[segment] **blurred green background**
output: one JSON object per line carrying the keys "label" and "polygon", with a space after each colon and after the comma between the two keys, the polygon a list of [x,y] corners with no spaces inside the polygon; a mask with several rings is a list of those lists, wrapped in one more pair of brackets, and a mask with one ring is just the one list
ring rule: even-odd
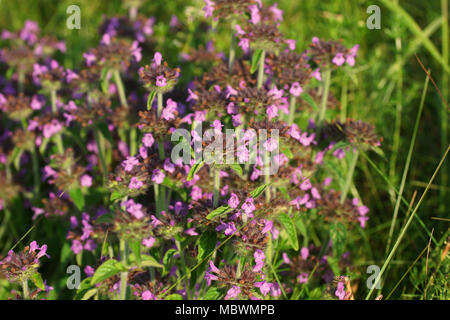
{"label": "blurred green background", "polygon": [[[386,182],[387,178],[398,188],[410,143],[425,78],[425,74],[416,59],[415,54],[420,58],[441,90],[444,99],[448,101],[448,72],[443,71],[448,63],[448,35],[442,25],[448,24],[448,12],[445,8],[446,0],[411,0],[405,1],[345,0],[279,0],[278,7],[284,11],[284,20],[280,28],[287,38],[297,40],[297,50],[304,51],[314,35],[324,39],[342,39],[347,46],[361,44],[356,66],[351,71],[334,73],[331,91],[341,102],[347,104],[348,116],[375,124],[378,134],[384,138],[382,146],[385,155],[369,154],[378,170],[362,157],[357,170],[355,184],[362,199],[371,210],[368,228],[357,238],[348,241],[354,252],[360,251],[360,260],[353,261],[358,265],[382,264],[385,257],[385,247],[395,203],[392,190]],[[68,68],[76,68],[82,59],[82,53],[97,44],[101,36],[98,32],[98,27],[105,16],[128,14],[119,0],[100,1],[88,0],[79,1],[67,0],[0,0],[0,29],[19,30],[27,19],[37,21],[43,34],[50,34],[66,41],[67,53],[56,57]],[[171,66],[179,63],[179,54],[189,48],[205,45],[209,38],[202,15],[203,0],[180,0],[146,1],[138,13],[156,17],[153,37],[156,50],[161,51]],[[448,167],[445,163],[418,213],[421,223],[416,219],[408,231],[394,259],[383,285],[391,289],[406,271],[429,241],[429,232],[433,231],[434,239],[430,257],[437,261],[448,234],[449,221],[437,220],[431,217],[448,218]],[[403,197],[409,202],[414,191],[420,196],[448,145],[448,112],[435,88],[430,83]],[[418,298],[424,292],[425,260],[421,259],[394,294],[395,298]],[[381,30],[370,30],[366,27],[367,7],[374,4],[381,7]],[[81,30],[66,29],[67,7],[74,4],[81,8]],[[214,37],[217,49],[227,52],[229,43],[229,29],[218,30]],[[180,33],[173,33],[168,29],[172,15],[176,15],[185,28]],[[184,81],[191,80],[195,69],[189,68],[182,71]],[[399,221],[404,221],[407,207],[401,206]],[[24,234],[29,226],[23,226],[19,231]],[[145,52],[148,58],[154,52]],[[394,234],[398,235],[399,226]]]}

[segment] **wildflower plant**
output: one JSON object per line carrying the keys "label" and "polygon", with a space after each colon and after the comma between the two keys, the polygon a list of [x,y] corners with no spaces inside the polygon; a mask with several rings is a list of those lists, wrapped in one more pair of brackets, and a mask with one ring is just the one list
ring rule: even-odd
{"label": "wildflower plant", "polygon": [[[9,44],[0,53],[1,67],[5,74],[0,80],[0,212],[5,212],[5,224],[17,210],[35,225],[29,236],[38,239],[21,249],[23,237],[0,261],[0,271],[14,288],[21,286],[23,292],[13,297],[27,299],[42,297],[52,288],[45,284],[39,271],[54,262],[46,252],[61,249],[61,264],[76,263],[84,270],[84,278],[73,294],[74,299],[123,299],[150,300],[173,299],[300,299],[308,297],[345,300],[354,299],[351,281],[363,279],[356,251],[349,244],[354,235],[365,237],[374,217],[367,190],[359,189],[360,177],[354,179],[362,157],[373,152],[383,155],[379,130],[367,120],[337,118],[341,100],[332,94],[342,74],[357,71],[359,46],[342,40],[324,40],[311,35],[311,43],[301,43],[282,34],[285,13],[276,4],[268,5],[259,0],[205,0],[200,7],[186,9],[187,22],[173,16],[169,26],[145,13],[145,1],[128,0],[122,2],[127,14],[103,17],[98,29],[99,43],[83,52],[80,62],[67,66],[65,43],[41,33],[37,24],[28,20],[18,32],[3,30],[1,38]],[[45,233],[56,246],[38,245]],[[229,40],[219,44],[219,35],[224,29]],[[208,31],[196,35],[196,26]],[[180,46],[178,37],[186,38],[184,47]],[[171,45],[180,47],[174,55]],[[30,279],[36,288],[30,293]],[[167,40],[159,34],[167,30]]]}

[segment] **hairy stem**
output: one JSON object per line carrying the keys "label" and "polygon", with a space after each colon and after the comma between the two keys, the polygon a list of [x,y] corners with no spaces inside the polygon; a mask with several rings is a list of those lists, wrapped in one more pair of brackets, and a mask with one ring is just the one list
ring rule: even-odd
{"label": "hairy stem", "polygon": [[214,188],[213,201],[213,205],[215,209],[218,205],[219,201],[220,183],[220,172],[219,168],[215,167],[214,168]]}
{"label": "hairy stem", "polygon": [[[60,132],[57,132],[54,137],[57,147],[59,154],[64,154],[64,149],[62,137]],[[50,93],[51,103],[52,113],[55,114],[57,113],[56,100],[56,90],[51,90]]]}
{"label": "hairy stem", "polygon": [[331,68],[328,68],[325,72],[324,87],[319,114],[318,123],[318,124],[319,129],[322,125],[325,118],[326,108],[328,100],[329,91],[331,82]]}
{"label": "hairy stem", "polygon": [[236,50],[235,48],[236,44],[236,38],[234,35],[235,24],[235,20],[232,20],[231,23],[231,38],[230,43],[229,58],[229,62],[228,66],[229,68],[229,72],[232,73],[233,66],[235,58]]}
{"label": "hairy stem", "polygon": [[296,104],[296,97],[293,95],[290,96],[289,111],[288,124],[289,126],[293,124],[295,118]]}
{"label": "hairy stem", "polygon": [[[126,298],[127,282],[128,272],[121,272],[120,275],[120,300],[125,300]],[[127,262],[127,256],[126,252],[127,248],[125,239],[120,239],[120,254],[123,265],[126,266]]]}
{"label": "hairy stem", "polygon": [[98,151],[99,156],[101,164],[104,177],[104,178],[106,182],[108,172],[107,167],[107,166],[103,152],[104,151],[103,142],[102,144],[103,141],[100,136],[99,131],[100,130],[96,127],[93,128],[93,129]]}
{"label": "hairy stem", "polygon": [[355,170],[359,154],[359,150],[353,150],[353,153],[349,169],[347,175],[344,187],[341,195],[340,202],[342,204],[344,203],[347,196],[353,179],[354,171]]}
{"label": "hairy stem", "polygon": [[24,300],[29,299],[29,295],[28,280],[22,280],[23,297]]}
{"label": "hairy stem", "polygon": [[257,85],[257,87],[258,89],[262,87],[263,86],[264,78],[264,74],[265,56],[266,54],[265,50],[263,50],[260,58],[258,70]]}

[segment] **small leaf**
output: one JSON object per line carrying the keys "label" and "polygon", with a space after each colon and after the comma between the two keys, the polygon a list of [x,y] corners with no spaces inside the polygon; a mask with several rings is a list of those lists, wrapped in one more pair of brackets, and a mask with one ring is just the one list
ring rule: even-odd
{"label": "small leaf", "polygon": [[171,294],[167,296],[166,295],[165,300],[183,300],[183,297],[179,294]]}
{"label": "small leaf", "polygon": [[108,87],[109,85],[108,79],[107,74],[108,76],[109,70],[107,68],[103,68],[101,72],[101,79],[100,79],[102,91],[105,93],[108,93],[109,89]]}
{"label": "small leaf", "polygon": [[73,187],[73,188],[69,190],[69,194],[71,199],[79,210],[82,211],[84,207],[85,203],[84,197],[81,189],[78,185],[77,187]]}
{"label": "small leaf", "polygon": [[299,248],[297,236],[297,233],[295,225],[292,220],[287,214],[283,213],[278,216],[278,221],[282,224],[285,229],[288,236],[288,241],[292,247],[296,252]]}
{"label": "small leaf", "polygon": [[209,287],[209,288],[203,297],[202,300],[218,300],[221,295],[221,293],[217,288],[213,287]]}
{"label": "small leaf", "polygon": [[129,241],[129,245],[136,259],[136,262],[138,266],[141,266],[141,242],[138,240],[134,241]]}
{"label": "small leaf", "polygon": [[346,239],[347,235],[347,231],[344,224],[340,223],[341,222],[336,222],[331,225],[330,230],[330,238],[333,244],[333,252],[335,257],[340,257],[343,253],[345,249]]}
{"label": "small leaf", "polygon": [[233,209],[228,206],[229,205],[225,205],[217,208],[211,212],[205,217],[210,220],[217,216],[224,214],[232,210]]}
{"label": "small leaf", "polygon": [[98,283],[111,277],[119,273],[127,270],[123,265],[122,263],[118,261],[113,259],[109,259],[99,266],[95,272],[91,280],[91,284],[93,285]]}
{"label": "small leaf", "polygon": [[251,66],[251,73],[253,74],[258,68],[259,64],[263,51],[262,49],[257,49],[254,53],[252,57]]}
{"label": "small leaf", "polygon": [[89,290],[83,295],[84,296],[80,299],[83,300],[88,300],[96,294],[98,290],[97,288],[94,288]]}
{"label": "small leaf", "polygon": [[304,100],[317,111],[319,110],[319,109],[315,101],[314,100],[308,93],[304,92],[302,93],[301,93],[300,97]]}
{"label": "small leaf", "polygon": [[234,163],[236,164],[230,164],[229,167],[240,177],[244,176],[243,175],[243,172],[242,168],[240,164]]}
{"label": "small leaf", "polygon": [[177,250],[173,249],[168,249],[164,255],[163,260],[163,274],[165,274],[169,269],[169,264],[171,259],[177,252]]}
{"label": "small leaf", "polygon": [[260,196],[270,184],[264,184],[251,191],[250,194],[252,198],[256,198]]}
{"label": "small leaf", "polygon": [[99,217],[95,220],[94,224],[109,224],[113,222],[114,220],[114,218],[112,214],[110,213],[106,214],[104,214]]}
{"label": "small leaf", "polygon": [[150,92],[148,97],[147,104],[147,110],[150,110],[152,107],[153,102],[155,97],[157,93],[156,91],[151,91],[153,92]]}
{"label": "small leaf", "polygon": [[201,161],[196,163],[191,167],[187,177],[187,181],[188,181],[192,180],[197,172],[203,167],[204,163],[205,162]]}
{"label": "small leaf", "polygon": [[291,152],[290,148],[286,147],[280,147],[281,151],[288,159],[292,159],[294,157],[292,151]]}
{"label": "small leaf", "polygon": [[151,256],[146,254],[142,254],[141,256],[142,262],[141,261],[141,266],[146,267],[152,267],[163,268],[163,265],[158,262],[155,258]]}
{"label": "small leaf", "polygon": [[209,254],[214,250],[216,245],[217,239],[217,233],[212,231],[208,231],[201,234],[199,241],[198,250],[198,262],[200,262]]}
{"label": "small leaf", "polygon": [[115,191],[113,191],[110,198],[110,201],[116,201],[121,199],[125,197],[125,194]]}
{"label": "small leaf", "polygon": [[41,275],[37,272],[36,273],[35,272],[31,278],[31,279],[35,285],[37,287],[42,290],[45,290],[45,286]]}

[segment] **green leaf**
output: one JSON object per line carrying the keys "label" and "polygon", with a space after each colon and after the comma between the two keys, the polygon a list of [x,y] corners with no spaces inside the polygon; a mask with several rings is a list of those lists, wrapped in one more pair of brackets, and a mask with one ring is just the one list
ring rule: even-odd
{"label": "green leaf", "polygon": [[111,224],[114,220],[113,214],[109,213],[102,215],[95,220],[94,224],[100,224],[104,223],[107,224]]}
{"label": "green leaf", "polygon": [[100,79],[102,91],[105,93],[108,93],[109,89],[108,87],[109,83],[108,84],[108,79],[107,74],[108,76],[109,70],[107,68],[103,68],[101,72],[101,77]]}
{"label": "green leaf", "polygon": [[225,205],[217,208],[211,212],[205,217],[210,220],[217,216],[224,214],[232,210],[233,209],[228,206],[229,205]]}
{"label": "green leaf", "polygon": [[333,246],[333,251],[334,257],[339,257],[344,253],[345,247],[346,242],[347,232],[346,228],[344,224],[340,222],[336,222],[331,225],[330,230],[330,238],[332,242]]}
{"label": "green leaf", "polygon": [[154,99],[157,93],[156,91],[151,91],[153,92],[150,92],[148,97],[147,104],[147,110],[150,110],[152,106]]}
{"label": "green leaf", "polygon": [[258,68],[259,64],[263,51],[262,49],[257,49],[254,53],[252,57],[251,66],[251,73],[253,74]]}
{"label": "green leaf", "polygon": [[169,264],[171,259],[177,252],[177,250],[175,249],[168,249],[164,255],[163,260],[163,275],[165,275],[169,269]]}
{"label": "green leaf", "polygon": [[78,185],[77,187],[73,187],[73,188],[69,190],[69,194],[71,199],[79,210],[82,211],[84,207],[85,203],[84,197],[81,189]]}
{"label": "green leaf", "polygon": [[141,242],[138,240],[134,240],[136,241],[129,241],[129,243],[128,243],[136,259],[136,262],[138,266],[141,266]]}
{"label": "green leaf", "polygon": [[110,201],[116,201],[121,199],[125,197],[125,194],[115,191],[113,191],[110,198]]}
{"label": "green leaf", "polygon": [[207,291],[202,298],[202,300],[218,300],[221,295],[221,293],[216,287],[212,287],[211,285]]}
{"label": "green leaf", "polygon": [[317,111],[319,110],[319,109],[315,101],[314,100],[308,93],[304,92],[302,93],[301,93],[300,97],[304,100]]}
{"label": "green leaf", "polygon": [[236,164],[230,164],[229,167],[240,177],[244,176],[243,175],[243,172],[242,168],[240,164],[234,163]]}
{"label": "green leaf", "polygon": [[202,233],[199,240],[198,253],[198,262],[200,262],[209,254],[214,250],[216,245],[217,239],[217,233],[213,231],[209,231]]}
{"label": "green leaf", "polygon": [[252,198],[256,198],[260,196],[270,184],[264,184],[251,191],[250,194]]}
{"label": "green leaf", "polygon": [[35,285],[37,287],[42,290],[45,290],[45,286],[41,275],[39,274],[41,273],[35,272],[31,278],[31,279]]}
{"label": "green leaf", "polygon": [[327,256],[327,262],[333,272],[335,276],[342,274],[340,273],[339,262],[337,258],[331,256]]}
{"label": "green leaf", "polygon": [[96,294],[98,290],[97,288],[94,288],[89,290],[83,295],[84,296],[80,299],[83,300],[88,300]]}
{"label": "green leaf", "polygon": [[289,147],[280,147],[281,151],[288,159],[292,159],[294,157],[292,152]]}
{"label": "green leaf", "polygon": [[187,181],[188,181],[192,180],[197,172],[203,167],[204,163],[205,162],[202,161],[195,163],[191,168],[189,172],[187,177]]}
{"label": "green leaf", "polygon": [[296,252],[299,248],[297,236],[297,233],[295,225],[292,220],[287,214],[283,213],[278,216],[278,221],[282,224],[285,229],[288,236],[288,241],[292,247]]}
{"label": "green leaf", "polygon": [[113,259],[109,259],[99,266],[95,272],[91,280],[91,284],[93,285],[98,283],[111,277],[119,273],[127,270],[127,269],[122,263],[118,261]]}
{"label": "green leaf", "polygon": [[142,262],[141,261],[141,266],[146,267],[152,267],[163,268],[163,265],[158,262],[155,258],[151,256],[146,254],[142,254],[141,256]]}
{"label": "green leaf", "polygon": [[165,300],[183,300],[183,297],[179,294],[171,294],[167,296],[166,295]]}
{"label": "green leaf", "polygon": [[102,122],[96,123],[96,126],[101,133],[104,138],[109,142],[113,144],[113,138],[111,133],[109,129],[108,130],[108,126],[105,121],[104,123],[102,120]]}

